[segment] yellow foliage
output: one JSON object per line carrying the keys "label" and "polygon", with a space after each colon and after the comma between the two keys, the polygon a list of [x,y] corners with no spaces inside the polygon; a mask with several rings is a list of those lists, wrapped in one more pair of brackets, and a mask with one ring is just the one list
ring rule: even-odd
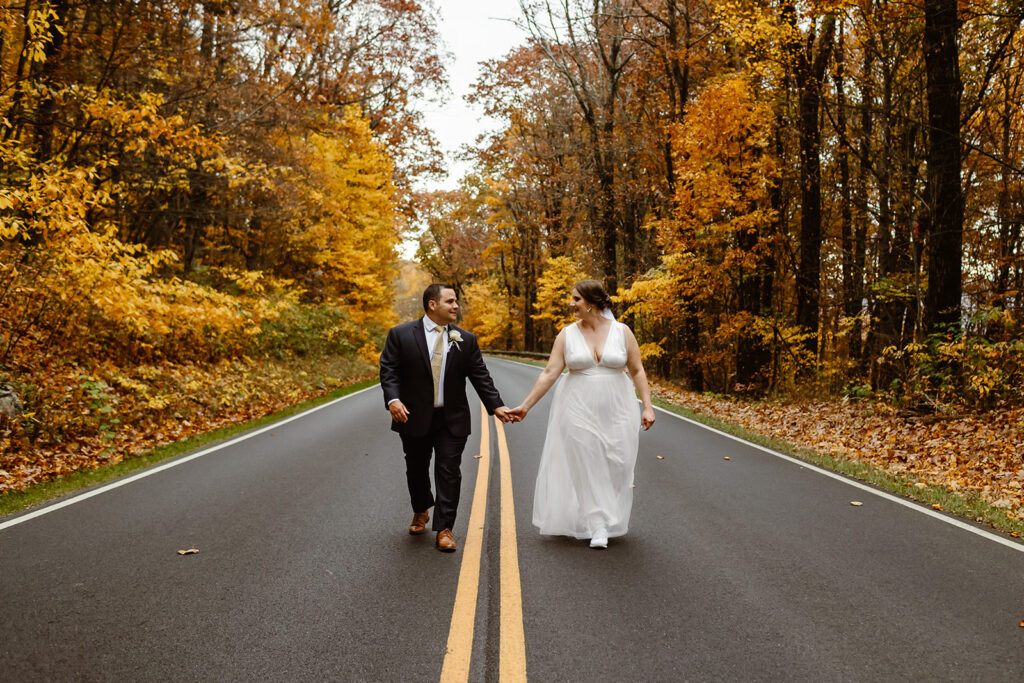
{"label": "yellow foliage", "polygon": [[357,355],[362,360],[369,365],[376,366],[379,362],[380,352],[378,349],[376,344],[368,341],[360,348]]}
{"label": "yellow foliage", "polygon": [[550,320],[560,329],[572,323],[573,319],[568,307],[568,301],[574,284],[588,277],[583,271],[578,260],[567,256],[561,256],[547,259],[543,274],[538,278],[536,300],[534,307],[537,312],[531,316],[535,321]]}
{"label": "yellow foliage", "polygon": [[291,248],[321,273],[326,293],[344,304],[354,322],[377,321],[380,326],[392,322],[391,285],[397,273],[398,223],[391,180],[392,166],[388,157],[374,140],[367,121],[355,107],[348,107],[343,118],[335,122],[330,136],[314,133],[301,140],[286,142],[302,146],[311,177],[298,187]]}
{"label": "yellow foliage", "polygon": [[668,340],[664,338],[658,343],[649,342],[640,345],[640,351],[642,359],[645,360],[652,358],[661,358],[665,353],[663,346],[663,344]]}
{"label": "yellow foliage", "polygon": [[[684,122],[672,132],[672,153],[677,165],[678,177],[671,216],[647,224],[664,251],[659,263],[618,297],[644,327],[663,331],[682,328],[690,317],[700,315],[700,354],[696,360],[720,373],[731,362],[741,339],[771,342],[775,324],[736,307],[737,284],[763,271],[774,247],[768,236],[775,217],[769,196],[779,175],[779,163],[772,153],[772,112],[767,105],[757,100],[746,77],[734,75],[709,82],[692,102]],[[658,357],[664,348],[659,344],[649,344],[646,352],[648,357]]]}
{"label": "yellow foliage", "polygon": [[493,280],[475,282],[467,286],[463,294],[465,316],[463,324],[477,336],[479,345],[483,348],[511,348],[510,341],[514,339],[517,332],[518,322],[511,313],[509,302]]}

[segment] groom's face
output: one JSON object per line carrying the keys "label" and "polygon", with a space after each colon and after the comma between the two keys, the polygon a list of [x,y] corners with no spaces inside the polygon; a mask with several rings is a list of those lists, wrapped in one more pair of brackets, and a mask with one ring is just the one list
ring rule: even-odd
{"label": "groom's face", "polygon": [[438,300],[430,302],[431,310],[432,315],[430,317],[439,324],[451,324],[457,321],[459,307],[454,289],[446,289],[441,290]]}

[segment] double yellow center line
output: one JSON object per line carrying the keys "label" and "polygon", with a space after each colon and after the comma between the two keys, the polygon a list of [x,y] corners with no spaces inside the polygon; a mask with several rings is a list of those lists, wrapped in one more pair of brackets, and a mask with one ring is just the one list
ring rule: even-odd
{"label": "double yellow center line", "polygon": [[[480,456],[467,534],[463,547],[462,561],[441,679],[442,683],[462,683],[469,679],[475,616],[477,603],[490,466],[490,437],[486,409],[482,409]],[[502,423],[494,418],[498,444],[500,479],[500,615],[499,676],[502,681],[526,681],[526,665],[519,567],[509,452]]]}

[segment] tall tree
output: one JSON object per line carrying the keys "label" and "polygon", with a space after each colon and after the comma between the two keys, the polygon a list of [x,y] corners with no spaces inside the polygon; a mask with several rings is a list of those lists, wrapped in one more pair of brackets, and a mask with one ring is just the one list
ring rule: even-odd
{"label": "tall tree", "polygon": [[962,87],[959,74],[959,52],[958,41],[959,21],[957,0],[924,0],[925,21],[923,44],[927,84],[928,126],[927,202],[928,206],[927,235],[928,278],[925,300],[925,322],[929,331],[945,325],[959,326],[961,313],[963,221],[964,213],[961,173],[960,106]]}
{"label": "tall tree", "polygon": [[587,132],[591,158],[599,192],[592,198],[595,214],[595,232],[599,243],[605,286],[614,293],[618,285],[618,253],[619,241],[616,199],[620,157],[615,138],[621,108],[622,80],[636,52],[630,46],[627,28],[631,18],[627,3],[622,0],[598,0],[588,3],[577,0],[544,1],[520,0],[525,20],[532,37],[551,61],[570,89],[579,108]]}
{"label": "tall tree", "polygon": [[821,281],[822,215],[820,157],[821,134],[819,118],[822,84],[834,45],[835,15],[829,14],[819,21],[812,17],[805,37],[800,33],[795,4],[785,4],[782,10],[783,21],[792,33],[790,48],[799,103],[801,219],[799,259],[797,273],[797,322],[809,333],[808,348],[815,348],[818,329]]}

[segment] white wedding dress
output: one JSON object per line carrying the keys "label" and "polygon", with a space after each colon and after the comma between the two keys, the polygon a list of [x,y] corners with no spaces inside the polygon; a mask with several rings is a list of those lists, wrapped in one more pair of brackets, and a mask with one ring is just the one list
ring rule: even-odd
{"label": "white wedding dress", "polygon": [[542,534],[589,538],[603,526],[611,538],[627,533],[632,503],[633,474],[637,455],[641,413],[631,380],[624,371],[627,357],[623,323],[613,321],[598,360],[593,356],[577,323],[566,329],[564,354],[569,373],[559,379],[554,389],[551,411],[535,489],[533,523]]}

